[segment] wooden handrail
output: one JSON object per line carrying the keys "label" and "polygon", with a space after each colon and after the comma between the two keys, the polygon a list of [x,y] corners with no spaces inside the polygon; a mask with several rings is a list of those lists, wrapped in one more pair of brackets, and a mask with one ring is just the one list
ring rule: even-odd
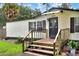
{"label": "wooden handrail", "polygon": [[27,37],[28,36],[34,31],[32,29],[22,40],[22,50],[24,53],[25,49],[25,43],[24,45],[25,41],[25,40]]}
{"label": "wooden handrail", "polygon": [[[54,41],[54,55],[58,55],[60,51],[60,48],[63,41],[65,41],[65,39],[68,39],[69,38],[69,34],[70,32],[69,32],[69,28],[65,28],[65,29],[59,29]],[[56,48],[56,45],[58,47],[58,50],[56,51],[55,47]],[[66,37],[67,35],[68,37]],[[63,36],[63,35],[65,35]],[[64,37],[62,38],[62,37]],[[67,31],[68,31],[68,32]],[[63,32],[63,33],[62,33]]]}
{"label": "wooden handrail", "polygon": [[30,35],[29,34],[34,30],[32,30],[21,40],[25,40],[26,37]]}
{"label": "wooden handrail", "polygon": [[54,44],[56,42],[58,37],[61,30],[59,29],[54,41]]}
{"label": "wooden handrail", "polygon": [[66,28],[64,29],[59,29],[54,41],[54,44],[56,42],[60,32],[64,30],[66,30],[70,28]]}
{"label": "wooden handrail", "polygon": [[[46,38],[47,36],[47,30],[45,28],[43,31],[33,30],[30,31],[22,40],[22,51],[24,52],[26,47],[25,46],[24,42],[25,44],[25,39],[27,39],[27,35],[28,37],[31,33],[31,40],[29,40],[29,46],[33,41],[34,36],[33,38],[34,34],[34,32],[42,32],[46,33]],[[27,46],[27,43],[26,44]]]}
{"label": "wooden handrail", "polygon": [[53,46],[54,44],[54,55],[56,55],[55,46],[56,48],[56,42],[58,37],[61,30],[59,29],[54,41]]}

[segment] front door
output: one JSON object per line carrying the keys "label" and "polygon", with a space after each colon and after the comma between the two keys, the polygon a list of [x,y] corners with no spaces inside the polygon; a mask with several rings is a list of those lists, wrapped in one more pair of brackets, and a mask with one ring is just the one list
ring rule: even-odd
{"label": "front door", "polygon": [[48,19],[49,21],[49,37],[52,39],[54,39],[58,31],[58,18],[56,17],[57,18],[52,18]]}

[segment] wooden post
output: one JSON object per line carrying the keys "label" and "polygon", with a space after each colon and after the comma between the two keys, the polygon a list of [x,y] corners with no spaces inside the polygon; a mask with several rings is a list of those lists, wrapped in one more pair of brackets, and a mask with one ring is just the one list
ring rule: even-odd
{"label": "wooden post", "polygon": [[48,32],[46,28],[46,39],[48,36]]}
{"label": "wooden post", "polygon": [[54,46],[54,50],[53,48],[54,52],[53,51],[54,55],[55,57],[55,42],[53,46]]}
{"label": "wooden post", "polygon": [[24,39],[22,42],[22,51],[24,54]]}
{"label": "wooden post", "polygon": [[31,44],[33,41],[33,30],[31,33]]}

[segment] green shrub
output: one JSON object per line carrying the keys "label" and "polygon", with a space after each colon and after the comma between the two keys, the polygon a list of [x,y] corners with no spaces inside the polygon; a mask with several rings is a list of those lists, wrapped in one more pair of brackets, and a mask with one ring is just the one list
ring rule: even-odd
{"label": "green shrub", "polygon": [[77,48],[78,46],[78,42],[72,40],[68,42],[67,45],[71,48]]}
{"label": "green shrub", "polygon": [[15,43],[22,43],[22,37],[20,36],[17,37],[17,42]]}

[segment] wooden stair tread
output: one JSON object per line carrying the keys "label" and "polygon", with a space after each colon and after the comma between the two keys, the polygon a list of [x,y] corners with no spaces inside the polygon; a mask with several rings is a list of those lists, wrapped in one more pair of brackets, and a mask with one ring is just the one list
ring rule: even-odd
{"label": "wooden stair tread", "polygon": [[54,40],[46,40],[42,39],[44,40],[39,40],[32,42],[35,43],[42,43],[49,44],[53,44]]}
{"label": "wooden stair tread", "polygon": [[42,45],[49,46],[53,47],[54,39],[40,39],[42,40],[33,41],[33,45],[34,44]]}
{"label": "wooden stair tread", "polygon": [[33,44],[41,45],[48,46],[52,46],[53,48],[53,44],[46,43],[38,42],[33,42]]}
{"label": "wooden stair tread", "polygon": [[35,56],[48,56],[46,55],[41,54],[28,51],[27,51],[23,53]]}
{"label": "wooden stair tread", "polygon": [[[38,42],[34,42],[32,43],[36,45],[40,45],[47,46],[54,47],[54,44],[48,43],[44,43]],[[55,45],[55,47],[58,47],[58,45]]]}
{"label": "wooden stair tread", "polygon": [[33,51],[45,53],[49,54],[53,54],[53,51],[44,50],[38,49],[33,49],[29,48],[28,50]]}
{"label": "wooden stair tread", "polygon": [[37,45],[33,44],[29,46],[33,46],[41,48],[45,48],[52,49],[53,51],[53,47],[49,46]]}

